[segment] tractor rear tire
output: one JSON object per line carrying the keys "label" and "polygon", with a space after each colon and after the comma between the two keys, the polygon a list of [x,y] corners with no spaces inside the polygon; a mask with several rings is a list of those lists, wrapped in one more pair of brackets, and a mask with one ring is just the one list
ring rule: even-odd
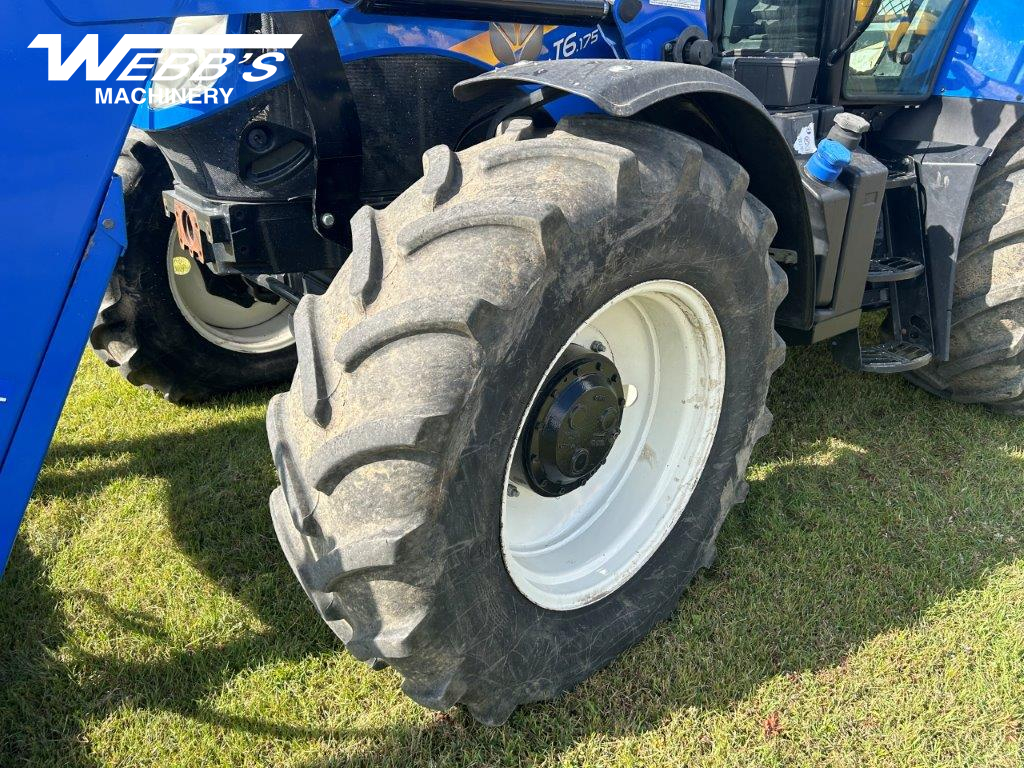
{"label": "tractor rear tire", "polygon": [[[164,214],[162,192],[174,185],[171,171],[157,146],[142,132],[132,128],[115,168],[123,182],[128,244],[110,280],[90,337],[90,344],[103,362],[117,369],[132,384],[158,392],[173,403],[198,402],[234,391],[284,382],[294,373],[296,362],[294,341],[286,315],[276,323],[273,341],[260,346],[240,344],[232,348],[217,342],[217,335],[200,333],[202,326],[188,320],[172,287],[172,258],[187,258],[178,246],[172,220]],[[201,269],[193,262],[192,270]]]}
{"label": "tractor rear tire", "polygon": [[[282,485],[270,497],[274,527],[293,571],[323,619],[359,660],[392,666],[404,676],[403,691],[423,706],[441,710],[460,703],[484,724],[500,724],[518,704],[554,698],[605,666],[670,614],[686,585],[713,560],[715,539],[727,511],[746,496],[745,471],[754,445],[772,424],[765,402],[771,376],[786,356],[772,321],[786,290],[785,275],[767,254],[777,226],[769,210],[747,193],[748,175],[723,153],[674,131],[635,121],[589,116],[564,119],[553,132],[534,137],[526,121],[515,121],[507,133],[457,154],[438,146],[424,155],[425,177],[381,213],[365,208],[353,218],[354,253],[324,296],[305,296],[295,314],[299,365],[291,391],[273,398],[268,411],[268,436]],[[682,469],[696,473],[686,491],[660,502],[672,514],[643,559],[635,556],[620,581],[590,595],[548,596],[514,573],[506,538],[519,521],[504,517],[508,506],[532,491],[512,488],[519,436],[532,434],[525,417],[570,339],[620,297],[662,284],[692,288],[718,320],[723,375],[704,375],[694,366],[662,381],[666,406],[695,413],[712,406],[703,392],[721,391],[715,422],[704,432],[669,431],[669,441],[706,440],[707,453]],[[653,417],[648,438],[639,438],[627,472],[662,472],[670,465],[652,435],[660,423]],[[556,504],[605,487],[611,462],[583,489],[537,503]],[[651,308],[648,334],[655,335],[662,316]],[[650,364],[667,368],[672,350]],[[587,346],[613,355],[616,344]],[[668,335],[671,347],[684,348],[682,338]],[[620,363],[632,350],[617,347]],[[657,304],[669,315],[672,299]]]}
{"label": "tractor rear tire", "polygon": [[1011,130],[982,169],[969,207],[961,240],[954,295],[949,362],[936,362],[906,376],[910,381],[935,395],[958,402],[983,404],[991,410],[1017,416],[1024,416],[1024,127],[1024,123]]}

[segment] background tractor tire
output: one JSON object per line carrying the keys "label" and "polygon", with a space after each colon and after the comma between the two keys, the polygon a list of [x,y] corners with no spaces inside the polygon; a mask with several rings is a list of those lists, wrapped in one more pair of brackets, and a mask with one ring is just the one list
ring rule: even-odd
{"label": "background tractor tire", "polygon": [[1009,132],[993,155],[982,168],[968,211],[961,240],[954,294],[949,362],[936,362],[906,376],[910,381],[933,394],[959,402],[983,404],[995,411],[1024,417],[1024,125],[1019,125]]}
{"label": "background tractor tire", "polygon": [[[768,209],[747,193],[747,174],[726,155],[678,133],[640,122],[590,116],[564,119],[551,134],[535,137],[521,120],[503,135],[458,154],[437,146],[424,156],[425,177],[381,213],[365,208],[353,218],[354,253],[324,297],[304,297],[294,318],[300,362],[291,391],[271,400],[267,430],[282,484],[270,497],[274,526],[294,573],[323,618],[356,657],[376,665],[389,664],[404,676],[403,691],[425,707],[444,709],[460,702],[482,723],[501,724],[518,704],[549,699],[581,682],[641,638],[672,611],[684,587],[713,559],[715,538],[728,510],[746,496],[745,470],[754,445],[771,427],[765,403],[771,375],[783,361],[786,348],[773,329],[774,314],[786,291],[785,275],[767,256],[777,226]],[[518,590],[503,560],[501,527],[509,456],[529,404],[556,356],[581,323],[623,292],[657,280],[675,280],[697,288],[717,314],[727,362],[721,413],[706,462],[678,519],[646,563],[617,590],[576,610],[545,610]]]}
{"label": "background tractor tire", "polygon": [[[172,289],[170,259],[179,251],[172,219],[164,215],[162,192],[173,185],[172,173],[156,145],[142,132],[132,128],[115,168],[123,181],[127,231],[127,249],[115,267],[90,336],[91,346],[106,364],[117,369],[132,384],[154,390],[173,402],[196,402],[233,391],[287,381],[296,368],[295,348],[287,317],[282,316],[270,343],[228,345],[216,342],[217,334],[202,334],[184,314]],[[193,261],[192,270],[200,269]]]}

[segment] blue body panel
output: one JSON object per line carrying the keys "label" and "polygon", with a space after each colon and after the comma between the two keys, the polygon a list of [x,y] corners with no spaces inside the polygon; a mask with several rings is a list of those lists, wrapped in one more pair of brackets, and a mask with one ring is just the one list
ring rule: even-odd
{"label": "blue body panel", "polygon": [[[0,123],[0,146],[5,147],[4,184],[0,186],[0,207],[4,237],[4,294],[0,304],[0,468],[0,562],[5,562],[26,502],[74,370],[111,267],[118,254],[100,237],[92,249],[99,272],[100,293],[93,291],[93,273],[83,269],[83,257],[108,190],[112,169],[133,112],[128,105],[95,105],[93,84],[77,78],[67,82],[48,82],[45,51],[27,48],[38,32],[60,33],[77,41],[83,33],[57,17],[46,3],[0,5],[0,58],[9,77],[6,96],[13,108]],[[89,28],[99,34],[101,51],[109,49],[124,30],[110,25]],[[136,24],[140,32],[162,32],[166,22]],[[117,228],[121,216],[111,210]]]}
{"label": "blue body panel", "polygon": [[[38,470],[44,458],[74,375],[93,320],[113,268],[126,246],[123,197],[120,177],[113,176],[83,258],[77,266],[57,322],[49,339],[30,392],[21,411],[18,427],[8,447],[8,457],[0,470],[0,516],[0,554],[5,562],[12,545],[21,514],[29,500]],[[11,309],[18,309],[20,304],[13,302]],[[27,293],[22,296],[31,300],[33,294]]]}
{"label": "blue body panel", "polygon": [[936,86],[936,95],[1002,102],[1024,102],[1024,14],[1019,0],[972,0],[961,19]]}
{"label": "blue body panel", "polygon": [[[401,54],[431,54],[463,59],[489,67],[498,63],[475,52],[467,42],[487,34],[489,25],[485,23],[413,18],[395,18],[364,14],[356,7],[345,7],[331,19],[335,38],[344,60],[349,61],[367,57]],[[706,31],[706,22],[703,10],[689,10],[645,3],[640,12],[628,23],[618,23],[617,36],[600,29],[598,35],[590,36],[593,28],[555,27],[545,34],[543,51],[537,59],[576,58],[622,58],[650,60],[662,59],[664,43],[677,37],[684,28],[694,26]],[[222,104],[182,105],[153,110],[144,104],[137,113],[133,124],[145,130],[165,130],[202,118],[229,107]],[[216,87],[234,89],[231,102],[236,103],[289,80],[292,72],[285,61],[274,76],[258,83],[247,82],[242,76],[247,67],[235,67],[216,83]],[[241,16],[230,19],[229,32],[240,32],[243,22]]]}
{"label": "blue body panel", "polygon": [[[343,60],[350,61],[375,56],[424,54],[444,56],[473,62],[485,67],[497,66],[497,62],[483,56],[491,50],[485,45],[472,46],[472,42],[487,36],[489,25],[483,22],[451,21],[410,17],[395,18],[364,14],[354,7],[346,7],[332,18],[331,25]],[[257,83],[247,82],[242,76],[250,67],[233,67],[214,87],[234,89],[230,104],[180,105],[154,110],[145,105],[139,108],[134,121],[136,126],[145,130],[166,130],[206,117],[291,79],[291,68],[284,62],[273,76]],[[580,39],[592,32],[593,28],[555,27],[544,35],[544,49],[538,60],[547,60],[564,56],[565,42]],[[572,45],[572,57],[609,58],[615,55],[613,46],[620,45],[617,41],[598,35],[587,39],[587,46]],[[243,16],[230,19],[229,32],[241,32]]]}
{"label": "blue body panel", "polygon": [[649,0],[645,0],[643,7],[634,19],[627,23],[620,22],[616,13],[616,20],[625,51],[623,58],[639,60],[661,60],[663,56],[663,47],[665,43],[678,37],[685,28],[693,26],[707,32],[705,11],[710,0],[695,0],[692,5],[699,6],[700,10],[687,9],[681,1],[678,8],[666,4],[652,5]]}

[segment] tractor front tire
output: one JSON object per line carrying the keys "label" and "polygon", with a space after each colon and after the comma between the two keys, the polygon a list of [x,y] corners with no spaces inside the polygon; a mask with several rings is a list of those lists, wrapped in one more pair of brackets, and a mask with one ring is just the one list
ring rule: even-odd
{"label": "tractor front tire", "polygon": [[949,361],[931,364],[906,376],[910,381],[935,395],[959,402],[983,404],[991,410],[1016,416],[1024,416],[1024,123],[1010,131],[981,171],[968,211],[961,240],[953,302]]}
{"label": "tractor front tire", "polygon": [[[564,119],[552,133],[535,136],[522,120],[494,139],[457,154],[438,146],[424,155],[425,177],[381,213],[365,208],[353,219],[354,253],[325,295],[304,297],[294,318],[300,362],[291,391],[271,400],[267,430],[282,485],[270,497],[274,526],[293,571],[321,616],[358,659],[399,670],[408,696],[434,710],[461,703],[481,722],[498,725],[520,704],[553,698],[605,666],[671,612],[685,586],[713,559],[715,538],[728,510],[746,496],[745,470],[754,445],[772,423],[765,403],[771,375],[784,359],[785,347],[773,328],[774,311],[786,292],[784,273],[767,256],[776,225],[768,209],[747,193],[747,173],[727,156],[682,134],[641,122],[591,116]],[[519,445],[533,436],[526,415],[548,401],[540,390],[573,345],[574,373],[552,378],[552,399],[566,397],[576,377],[612,382],[579,408],[600,400],[618,380],[607,361],[620,367],[622,383],[640,392],[618,398],[624,414],[618,440],[587,485],[557,498],[539,495],[521,478]],[[575,406],[559,427],[565,440],[575,440]],[[573,455],[573,471],[585,471],[589,454],[580,447]],[[524,541],[548,536],[554,557]]]}
{"label": "tractor front tire", "polygon": [[[164,215],[162,192],[173,185],[172,174],[158,147],[142,132],[132,128],[115,168],[123,182],[128,244],[111,277],[90,336],[90,344],[104,363],[117,369],[132,384],[155,391],[174,403],[198,402],[234,391],[284,382],[294,373],[296,362],[295,347],[288,316],[283,314],[276,320],[247,328],[245,321],[229,323],[231,330],[198,320],[183,311],[182,292],[175,280],[190,280],[194,295],[199,267],[178,247],[172,219]],[[225,299],[209,296],[212,317],[244,317],[246,311]],[[193,273],[187,278],[177,277],[171,265],[176,257],[188,263]],[[274,317],[287,309],[268,309],[266,304],[255,311]]]}

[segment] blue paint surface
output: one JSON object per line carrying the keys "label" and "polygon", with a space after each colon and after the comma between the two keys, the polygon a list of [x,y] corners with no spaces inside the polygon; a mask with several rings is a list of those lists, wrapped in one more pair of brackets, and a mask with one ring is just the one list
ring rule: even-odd
{"label": "blue paint surface", "polygon": [[0,467],[0,570],[6,565],[22,513],[28,502],[76,370],[81,353],[113,267],[125,248],[126,238],[122,185],[119,177],[114,176],[110,182],[85,253],[75,273],[58,320],[48,341],[30,393],[24,402],[17,429],[9,444],[7,457]]}
{"label": "blue paint surface", "polygon": [[[478,64],[482,70],[493,67],[494,63],[454,49],[474,37],[487,34],[490,25],[483,22],[438,20],[409,17],[386,17],[364,14],[357,8],[347,6],[332,18],[331,24],[343,60],[350,61],[376,56],[424,54],[454,58]],[[148,130],[164,130],[206,117],[290,80],[292,75],[288,63],[284,62],[273,76],[257,83],[248,82],[242,76],[250,67],[234,67],[213,86],[233,89],[230,104],[181,105],[151,110],[147,104],[140,107],[134,119],[135,126]],[[544,49],[538,60],[561,58],[610,58],[615,56],[615,46],[622,47],[619,40],[599,32],[591,36],[594,28],[558,27],[544,35]],[[678,12],[671,14],[677,18],[674,26],[670,24],[665,12],[641,13],[635,24],[643,24],[644,34],[654,33],[653,25],[665,28],[666,39],[673,29],[679,30]],[[242,31],[243,16],[230,19],[229,28],[232,32]]]}
{"label": "blue paint surface", "polygon": [[1019,0],[972,0],[960,21],[936,85],[935,95],[1005,102],[1024,102],[1024,9]]}
{"label": "blue paint surface", "polygon": [[640,60],[659,60],[663,58],[665,44],[678,38],[685,28],[694,26],[707,33],[707,27],[704,9],[710,0],[701,0],[701,10],[695,10],[667,5],[659,5],[645,0],[643,7],[637,16],[628,23],[622,22],[618,15],[618,8],[613,12],[626,52],[625,58]]}
{"label": "blue paint surface", "polygon": [[[4,147],[4,183],[0,188],[5,246],[2,264],[4,295],[0,305],[0,376],[6,401],[0,404],[0,562],[4,562],[66,392],[60,384],[74,372],[101,294],[71,288],[83,273],[83,259],[107,193],[112,170],[133,112],[130,105],[95,105],[95,84],[78,77],[63,83],[47,81],[46,51],[27,48],[38,33],[63,33],[65,49],[81,40],[85,30],[71,26],[56,16],[46,3],[0,3],[0,60],[8,77],[5,97],[13,108],[0,123],[0,146]],[[62,360],[50,356],[57,332],[71,324],[78,347],[64,351]],[[98,25],[87,30],[98,34],[101,52],[109,51],[125,30],[115,25]],[[165,22],[138,23],[132,31],[156,34],[168,26]],[[50,402],[48,410],[35,407],[40,397]],[[31,450],[19,451],[25,440],[34,440]],[[112,266],[117,254],[103,256]]]}

